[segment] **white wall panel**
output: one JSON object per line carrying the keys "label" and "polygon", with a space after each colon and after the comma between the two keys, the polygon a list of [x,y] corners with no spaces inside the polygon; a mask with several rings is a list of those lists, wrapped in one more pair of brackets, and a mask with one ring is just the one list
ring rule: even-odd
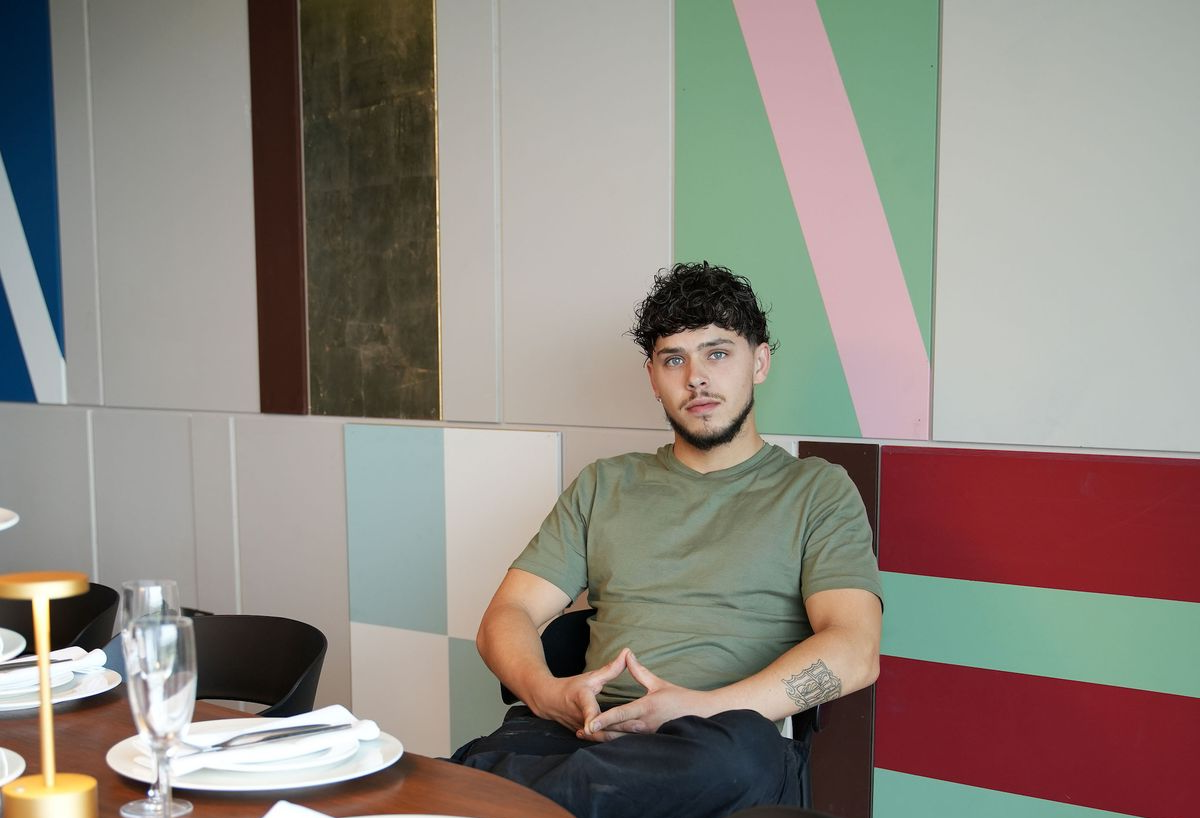
{"label": "white wall panel", "polygon": [[353,644],[354,712],[358,717],[374,719],[383,730],[401,738],[406,750],[430,756],[447,756],[454,749],[450,747],[450,716],[449,639],[445,636],[356,622],[351,625]]}
{"label": "white wall panel", "polygon": [[80,570],[95,578],[91,513],[91,489],[87,410],[8,403],[0,403],[0,506],[17,512],[21,518],[17,526],[0,533],[0,573],[40,570]]}
{"label": "white wall panel", "polygon": [[341,420],[271,416],[235,418],[236,473],[242,612],[282,616],[303,620],[321,629],[329,643],[317,699],[319,705],[350,702],[350,646],[344,452]]}
{"label": "white wall panel", "polygon": [[91,115],[90,68],[87,58],[87,14],[84,0],[53,0],[50,4],[52,45],[58,201],[67,386],[67,399],[71,404],[103,404],[101,373],[94,198],[91,149]]}
{"label": "white wall panel", "polygon": [[248,36],[246,3],[232,0],[164,4],[155,0],[125,0],[119,3],[89,3],[89,19],[104,398],[109,406],[258,411],[257,332],[249,102]]}
{"label": "white wall panel", "polygon": [[437,7],[437,52],[440,297],[443,419],[450,421],[499,421],[499,367],[497,331],[499,280],[497,258],[495,85],[494,58],[494,20],[492,0],[439,0]]}
{"label": "white wall panel", "polygon": [[193,501],[190,418],[188,414],[98,409],[93,414],[94,461],[99,581],[117,588],[125,580],[141,578],[171,578],[178,581],[182,605],[196,605],[196,564]]}
{"label": "white wall panel", "polygon": [[559,435],[547,432],[447,429],[444,438],[448,635],[473,641],[485,608],[510,565],[541,524],[560,494],[559,467]]}
{"label": "white wall panel", "polygon": [[1195,89],[1200,63],[1194,35],[1200,28],[1200,4],[1162,0],[1148,4],[1090,0],[991,2],[987,0],[945,0],[943,29],[933,428],[935,440],[1200,452],[1200,370],[1195,360],[1200,344],[1200,246],[1194,238],[1200,219],[1200,98]]}
{"label": "white wall panel", "polygon": [[599,426],[652,427],[659,413],[646,400],[641,354],[624,334],[654,272],[671,262],[672,24],[670,0],[540,3],[501,0],[499,49],[503,308],[502,317],[504,421]]}
{"label": "white wall panel", "polygon": [[240,604],[233,463],[233,419],[226,415],[196,413],[191,420],[191,440],[196,556],[197,607],[216,613],[238,613]]}

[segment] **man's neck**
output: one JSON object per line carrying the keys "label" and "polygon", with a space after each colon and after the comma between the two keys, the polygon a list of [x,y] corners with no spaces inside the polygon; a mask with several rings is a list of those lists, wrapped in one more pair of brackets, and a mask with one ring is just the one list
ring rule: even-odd
{"label": "man's neck", "polygon": [[684,465],[699,473],[705,474],[733,467],[751,458],[764,446],[765,442],[756,431],[751,423],[747,423],[740,434],[733,440],[726,444],[714,447],[708,450],[699,450],[676,435],[673,450],[676,459]]}

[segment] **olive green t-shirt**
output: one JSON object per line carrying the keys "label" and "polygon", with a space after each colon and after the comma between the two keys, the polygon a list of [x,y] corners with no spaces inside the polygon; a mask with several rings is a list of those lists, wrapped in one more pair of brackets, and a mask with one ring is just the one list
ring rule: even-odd
{"label": "olive green t-shirt", "polygon": [[[726,470],[702,474],[678,462],[669,444],[654,454],[634,453],[598,461],[585,468],[563,495],[512,567],[543,577],[574,599],[584,588],[594,609],[586,669],[602,667],[627,645],[656,676],[691,689],[712,690],[754,674],[812,633],[803,600],[822,590],[856,588],[882,596],[870,529],[861,498],[843,469],[818,458],[797,459],[769,443],[747,460]],[[606,686],[599,700],[606,704],[634,699],[645,692],[626,672]]]}

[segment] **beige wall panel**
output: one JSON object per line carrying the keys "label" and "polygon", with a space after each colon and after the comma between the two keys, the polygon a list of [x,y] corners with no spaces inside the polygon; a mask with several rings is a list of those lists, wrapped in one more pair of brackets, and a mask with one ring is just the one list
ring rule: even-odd
{"label": "beige wall panel", "polygon": [[233,454],[233,419],[225,415],[199,413],[192,416],[191,435],[195,521],[197,607],[216,613],[238,613],[240,600],[237,551],[236,500],[234,495]]}
{"label": "beige wall panel", "polygon": [[178,581],[182,605],[196,605],[196,564],[193,502],[190,418],[188,414],[94,409],[93,426],[97,540],[100,582],[117,587],[125,580],[141,578],[170,578]]}
{"label": "beige wall panel", "polygon": [[343,423],[336,419],[271,417],[240,417],[235,420],[236,488],[242,612],[283,616],[307,621],[323,631],[329,643],[316,704],[351,703],[350,648]]}
{"label": "beige wall panel", "polygon": [[572,429],[563,431],[563,468],[562,479],[564,488],[570,484],[584,467],[596,460],[631,452],[653,452],[663,445],[672,442],[673,435],[662,420],[663,429],[659,431],[639,430]]}
{"label": "beige wall panel", "polygon": [[441,0],[437,4],[437,60],[442,372],[443,420],[491,422],[500,420],[497,321],[499,286],[496,252],[496,154],[493,3],[489,0]]}
{"label": "beige wall panel", "polygon": [[1200,4],[1162,1],[1149,6],[1114,0],[1013,1],[946,0],[943,7],[934,378],[933,433],[936,440],[1074,447],[1200,451],[1200,370],[1195,361],[1200,331],[1195,315],[1200,299],[1200,245],[1194,239],[1200,217],[1200,96],[1195,92],[1200,63],[1195,34],[1200,28]]}
{"label": "beige wall panel", "polygon": [[652,428],[659,422],[657,407],[646,401],[642,355],[624,334],[655,270],[671,263],[672,23],[670,0],[624,0],[601,3],[529,3],[500,1],[499,13],[502,266],[503,421]]}
{"label": "beige wall panel", "polygon": [[91,149],[91,109],[85,4],[83,0],[53,0],[50,4],[51,23],[58,200],[66,355],[67,399],[71,404],[103,404],[99,340],[98,286]]}
{"label": "beige wall panel", "polygon": [[449,639],[445,636],[356,622],[350,626],[353,641],[354,711],[358,717],[374,719],[382,730],[400,738],[406,750],[430,756],[448,756],[453,749],[450,745],[450,714]]}
{"label": "beige wall panel", "polygon": [[16,511],[21,518],[17,526],[0,533],[0,573],[39,570],[66,570],[83,571],[95,578],[91,513],[91,489],[87,410],[8,403],[0,403],[0,506]]}
{"label": "beige wall panel", "polygon": [[258,411],[257,329],[249,106],[248,34],[245,2],[231,1],[163,3],[152,0],[125,0],[119,3],[93,3],[88,6],[93,113],[100,317],[105,403],[112,406]]}

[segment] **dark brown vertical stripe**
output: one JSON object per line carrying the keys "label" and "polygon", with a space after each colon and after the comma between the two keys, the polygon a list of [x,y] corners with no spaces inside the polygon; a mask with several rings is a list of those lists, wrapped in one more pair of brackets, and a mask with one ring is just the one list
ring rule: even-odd
{"label": "dark brown vertical stripe", "polygon": [[308,412],[308,362],[300,103],[298,13],[296,3],[285,0],[248,0],[252,135],[258,307],[260,406],[263,413],[304,414]]}
{"label": "dark brown vertical stripe", "polygon": [[[871,818],[872,804],[874,714],[875,688],[873,686],[821,707],[823,728],[815,735],[812,752],[813,807],[843,818]],[[878,487],[880,446],[872,444],[814,442],[799,441],[799,457],[817,456],[844,467],[862,496],[874,536],[875,549],[878,554]]]}

